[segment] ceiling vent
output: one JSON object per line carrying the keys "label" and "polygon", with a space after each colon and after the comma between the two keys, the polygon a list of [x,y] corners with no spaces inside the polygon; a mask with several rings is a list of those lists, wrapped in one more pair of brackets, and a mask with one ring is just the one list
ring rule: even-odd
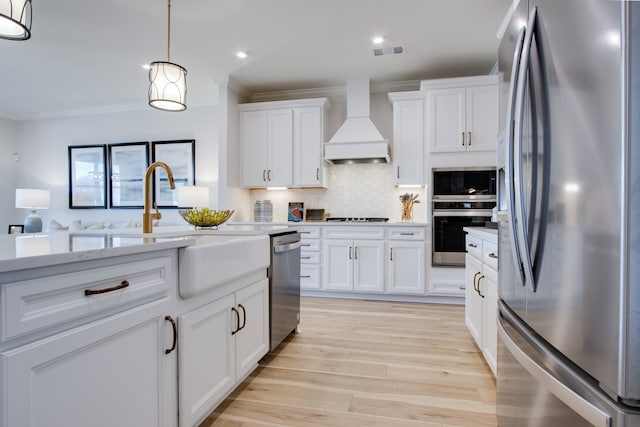
{"label": "ceiling vent", "polygon": [[381,56],[399,54],[403,54],[405,49],[403,45],[394,45],[396,46],[374,47],[372,50],[374,56]]}

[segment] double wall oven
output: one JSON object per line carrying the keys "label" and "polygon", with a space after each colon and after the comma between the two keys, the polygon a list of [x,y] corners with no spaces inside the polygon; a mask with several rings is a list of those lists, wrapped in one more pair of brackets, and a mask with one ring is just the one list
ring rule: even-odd
{"label": "double wall oven", "polygon": [[456,267],[465,265],[465,234],[462,227],[477,226],[483,226],[491,220],[492,210],[496,205],[496,170],[489,168],[459,168],[455,169],[433,169],[432,201],[433,255],[432,266],[449,266]]}

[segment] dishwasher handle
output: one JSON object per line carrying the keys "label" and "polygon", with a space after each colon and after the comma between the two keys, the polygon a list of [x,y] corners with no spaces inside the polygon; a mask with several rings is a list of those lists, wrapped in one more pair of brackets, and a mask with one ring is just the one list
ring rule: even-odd
{"label": "dishwasher handle", "polygon": [[291,251],[297,249],[301,247],[301,243],[300,241],[296,241],[288,244],[281,245],[277,245],[273,247],[273,250],[275,254]]}

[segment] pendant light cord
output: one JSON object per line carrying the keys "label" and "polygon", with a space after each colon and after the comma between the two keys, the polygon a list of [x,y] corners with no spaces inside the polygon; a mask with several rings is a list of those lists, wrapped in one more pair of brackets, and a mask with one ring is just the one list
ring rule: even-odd
{"label": "pendant light cord", "polygon": [[170,51],[171,31],[171,0],[168,0],[168,9],[167,30],[167,62],[171,62],[170,59]]}

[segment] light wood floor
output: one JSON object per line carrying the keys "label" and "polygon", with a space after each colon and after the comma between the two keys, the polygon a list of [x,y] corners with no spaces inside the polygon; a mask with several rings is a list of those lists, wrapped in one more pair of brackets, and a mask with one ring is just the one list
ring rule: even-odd
{"label": "light wood floor", "polygon": [[250,426],[272,426],[331,427],[354,426],[379,427],[414,426],[495,426],[495,382],[464,324],[464,306],[312,298],[302,298],[300,334],[289,336],[281,346],[262,360],[259,368],[199,427]]}

